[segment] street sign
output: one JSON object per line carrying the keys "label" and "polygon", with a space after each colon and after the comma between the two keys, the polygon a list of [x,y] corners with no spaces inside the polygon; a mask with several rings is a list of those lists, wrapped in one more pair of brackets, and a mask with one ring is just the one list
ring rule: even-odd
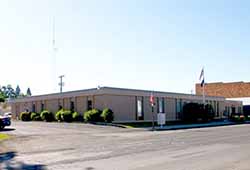
{"label": "street sign", "polygon": [[157,116],[157,122],[159,126],[160,124],[161,128],[164,124],[165,126],[166,120],[166,114],[164,113],[158,113]]}

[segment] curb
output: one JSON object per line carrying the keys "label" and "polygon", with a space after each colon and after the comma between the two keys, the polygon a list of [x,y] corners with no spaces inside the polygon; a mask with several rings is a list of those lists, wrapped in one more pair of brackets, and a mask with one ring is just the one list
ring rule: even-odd
{"label": "curb", "polygon": [[99,125],[108,126],[112,126],[122,128],[129,128],[127,126],[119,124],[108,123],[98,122],[89,122],[89,124]]}
{"label": "curb", "polygon": [[248,123],[241,123],[227,122],[229,123],[218,124],[214,124],[208,125],[210,124],[204,125],[191,126],[175,127],[164,127],[166,128],[162,127],[164,128],[157,127],[156,126],[155,131],[159,131],[170,130],[174,130],[189,129],[201,128],[212,127],[226,126],[235,125],[246,124],[250,124],[250,122]]}

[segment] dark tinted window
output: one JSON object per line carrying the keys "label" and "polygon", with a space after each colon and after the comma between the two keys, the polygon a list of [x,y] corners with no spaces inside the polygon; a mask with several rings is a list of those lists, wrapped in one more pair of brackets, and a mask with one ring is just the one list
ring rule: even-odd
{"label": "dark tinted window", "polygon": [[72,100],[70,103],[70,110],[73,111],[74,111],[74,102]]}
{"label": "dark tinted window", "polygon": [[92,108],[92,101],[90,100],[88,100],[87,105],[87,110],[91,110]]}

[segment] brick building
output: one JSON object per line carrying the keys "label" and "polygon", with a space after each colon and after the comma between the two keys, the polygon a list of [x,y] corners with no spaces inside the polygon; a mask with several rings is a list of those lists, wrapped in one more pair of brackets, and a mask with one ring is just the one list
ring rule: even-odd
{"label": "brick building", "polygon": [[[124,122],[147,121],[152,121],[152,110],[150,102],[150,98],[152,91],[146,90],[128,89],[109,87],[101,87],[97,88],[51,94],[35,96],[33,96],[17,99],[10,101],[13,117],[14,118],[22,112],[26,110],[39,113],[44,110],[48,110],[54,113],[56,113],[61,107],[68,110],[74,109],[76,111],[81,114],[90,109],[95,108],[102,110],[105,108],[109,108],[113,110],[115,119],[113,120],[116,122]],[[181,119],[184,104],[189,103],[189,102],[202,103],[202,96],[198,95],[178,93],[154,91],[155,104],[154,114],[161,113],[165,113],[167,121],[177,121]],[[215,112],[216,119],[220,119],[225,117],[225,111],[230,113],[229,109],[238,111],[242,110],[242,101],[235,101],[227,100],[223,97],[216,97],[210,96],[206,98],[207,102],[211,104]]]}
{"label": "brick building", "polygon": [[[233,82],[225,83],[221,82],[217,82],[215,83],[206,83],[205,86],[205,95],[208,96],[217,96],[224,97],[231,100],[239,100],[243,101],[243,104],[246,105],[250,105],[250,82]],[[199,85],[201,84],[196,84],[196,95],[202,95],[202,87]]]}

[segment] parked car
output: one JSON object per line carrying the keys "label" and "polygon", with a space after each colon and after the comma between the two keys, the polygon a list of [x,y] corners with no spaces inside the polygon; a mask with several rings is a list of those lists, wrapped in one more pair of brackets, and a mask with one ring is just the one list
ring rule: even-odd
{"label": "parked car", "polygon": [[244,106],[243,107],[243,112],[246,118],[246,120],[248,120],[249,122],[250,118],[250,105],[246,105]]}
{"label": "parked car", "polygon": [[10,117],[11,118],[12,117],[12,113],[11,112],[8,112],[4,113],[4,116]]}
{"label": "parked car", "polygon": [[250,114],[245,114],[245,116],[246,120],[250,120]]}
{"label": "parked car", "polygon": [[5,126],[10,126],[11,124],[11,118],[9,116],[1,115],[0,116],[0,131],[2,128],[3,130]]}
{"label": "parked car", "polygon": [[242,113],[232,113],[230,118],[231,118],[232,121],[239,122],[244,122],[246,119],[245,115]]}

